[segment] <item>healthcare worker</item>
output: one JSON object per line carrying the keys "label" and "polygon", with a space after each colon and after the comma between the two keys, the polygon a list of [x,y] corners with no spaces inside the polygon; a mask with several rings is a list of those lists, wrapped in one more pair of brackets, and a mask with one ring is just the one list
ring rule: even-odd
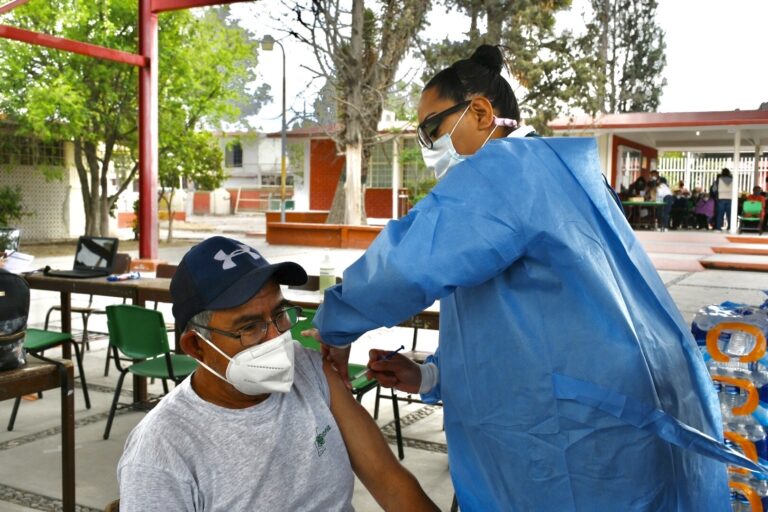
{"label": "healthcare worker", "polygon": [[520,115],[514,93],[500,74],[503,61],[499,49],[484,44],[470,57],[439,72],[425,86],[418,108],[420,140],[425,161],[441,182],[403,218],[389,223],[363,256],[344,272],[343,283],[327,290],[315,319],[316,333],[339,368],[346,368],[350,344],[369,329],[396,325],[440,299],[440,348],[422,369],[401,356],[376,362],[380,352],[372,351],[371,374],[387,384],[412,392],[420,389],[426,400],[442,400],[451,474],[461,511],[725,511],[730,506],[725,461],[749,464],[722,444],[721,418],[716,395],[698,350],[666,288],[630,228],[602,177],[594,139],[525,137],[531,130],[518,126]]}

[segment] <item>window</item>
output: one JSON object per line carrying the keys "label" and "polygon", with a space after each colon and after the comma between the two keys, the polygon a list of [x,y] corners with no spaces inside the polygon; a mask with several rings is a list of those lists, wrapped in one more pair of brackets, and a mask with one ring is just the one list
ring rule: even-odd
{"label": "window", "polygon": [[367,188],[391,188],[392,184],[392,175],[393,165],[392,161],[393,153],[393,142],[390,138],[373,146],[371,150],[368,169],[367,184]]}
{"label": "window", "polygon": [[229,168],[236,167],[243,167],[243,155],[241,143],[236,141],[235,142],[231,142],[226,145],[225,154],[225,167]]}
{"label": "window", "polygon": [[403,138],[400,153],[403,176],[403,186],[409,187],[430,180],[434,180],[434,174],[424,165],[420,146],[416,137]]}
{"label": "window", "polygon": [[[272,174],[261,174],[261,186],[281,186],[281,175],[279,174],[276,175]],[[288,173],[286,175],[286,186],[289,187],[293,186],[294,182],[294,176]]]}
{"label": "window", "polygon": [[54,141],[46,142],[27,137],[2,135],[0,138],[0,164],[25,165],[31,166],[35,165],[64,166],[64,144],[60,141]]}

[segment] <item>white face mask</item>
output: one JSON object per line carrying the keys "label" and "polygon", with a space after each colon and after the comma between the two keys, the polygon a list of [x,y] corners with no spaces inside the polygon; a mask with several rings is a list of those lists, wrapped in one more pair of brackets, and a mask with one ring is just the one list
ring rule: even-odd
{"label": "white face mask", "polygon": [[276,392],[285,393],[291,390],[294,374],[294,349],[290,331],[286,332],[277,337],[245,349],[237,353],[234,357],[230,357],[209,340],[197,333],[200,338],[229,360],[225,377],[220,374],[201,361],[197,360],[202,366],[212,373],[233,386],[241,393],[252,396]]}
{"label": "white face mask", "polygon": [[[436,179],[439,180],[443,178],[450,169],[467,158],[467,155],[460,155],[456,150],[453,144],[451,136],[461,121],[471,105],[468,105],[450,132],[443,135],[434,142],[432,148],[421,147],[422,157],[427,168],[432,168]],[[482,145],[486,144],[497,127],[495,126]]]}

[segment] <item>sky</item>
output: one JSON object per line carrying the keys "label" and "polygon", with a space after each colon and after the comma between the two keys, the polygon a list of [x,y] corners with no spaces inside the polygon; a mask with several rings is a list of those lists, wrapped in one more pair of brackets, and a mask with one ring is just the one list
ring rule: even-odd
{"label": "sky", "polygon": [[[665,32],[667,64],[663,74],[668,81],[661,98],[660,112],[677,112],[757,109],[762,102],[768,102],[768,64],[766,60],[768,7],[768,0],[658,0],[657,21]],[[288,11],[279,0],[264,0],[233,5],[233,13],[260,36],[269,33],[283,42],[286,52],[286,81],[288,110],[312,111],[312,94],[323,84],[310,82],[312,74],[302,66],[314,65],[314,57],[303,45],[280,34],[281,23],[273,19],[276,13]],[[260,52],[259,75],[271,86],[273,102],[264,107],[258,116],[250,119],[253,127],[268,131],[280,131],[282,56],[277,46],[273,52]],[[456,13],[447,13],[440,5],[433,7],[425,34],[430,39],[461,38],[468,29],[469,19]],[[572,10],[560,15],[558,22],[563,26],[575,28],[583,26],[581,14],[586,0],[574,0]],[[408,59],[401,65],[399,73],[403,76],[419,76],[417,60]],[[288,122],[293,118],[289,111]]]}

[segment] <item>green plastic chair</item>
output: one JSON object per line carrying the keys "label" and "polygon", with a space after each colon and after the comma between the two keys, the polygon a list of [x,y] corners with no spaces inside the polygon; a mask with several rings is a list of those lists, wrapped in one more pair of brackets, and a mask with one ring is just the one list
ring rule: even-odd
{"label": "green plastic chair", "polygon": [[[28,353],[41,355],[46,350],[51,349],[68,343],[74,350],[86,408],[90,409],[91,405],[84,373],[82,361],[82,353],[80,349],[69,333],[64,333],[31,328],[27,328],[25,335],[24,348]],[[21,397],[16,397],[7,429],[9,431],[13,430],[19,406],[21,401]]]}
{"label": "green plastic chair", "polygon": [[761,201],[745,200],[742,206],[742,214],[738,216],[739,222],[739,232],[746,231],[757,231],[761,233],[762,223],[762,213],[763,205]]}
{"label": "green plastic chair", "polygon": [[[377,389],[377,395],[376,408],[378,417],[378,396],[380,392],[380,387],[378,383],[375,379],[370,379],[364,374],[356,378],[353,377],[362,373],[368,366],[365,365],[349,363],[347,369],[350,380],[351,378],[352,392],[358,402],[361,402],[363,395],[372,389]],[[320,343],[312,337],[302,336],[301,331],[312,328],[312,321],[316,313],[315,309],[302,309],[302,317],[299,321],[291,330],[292,337],[306,348],[313,350],[320,351],[321,347]],[[401,461],[404,457],[404,453],[399,415],[399,407],[397,398],[393,391],[392,396],[398,454]]]}
{"label": "green plastic chair", "polygon": [[[124,379],[128,373],[141,377],[162,379],[164,391],[168,392],[168,379],[178,383],[196,370],[197,364],[195,359],[185,355],[172,353],[169,346],[165,322],[161,312],[137,306],[120,304],[106,307],[110,348],[113,352],[113,359],[120,374],[104,432],[104,440],[108,439]],[[123,368],[120,356],[121,352],[127,358],[137,361]]]}

